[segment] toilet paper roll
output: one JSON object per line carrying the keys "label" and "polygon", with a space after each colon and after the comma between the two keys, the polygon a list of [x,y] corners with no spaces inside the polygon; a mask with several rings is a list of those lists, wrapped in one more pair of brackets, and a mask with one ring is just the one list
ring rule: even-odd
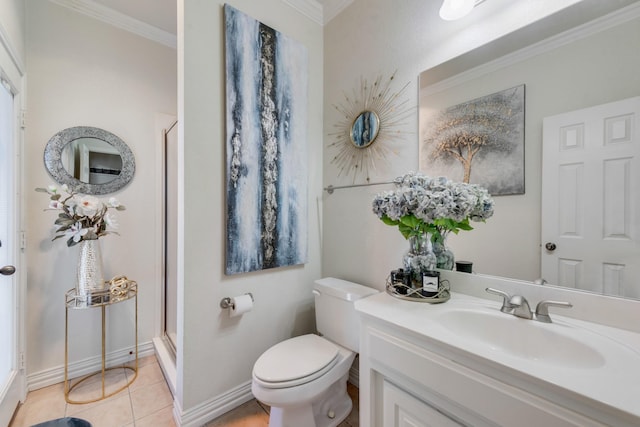
{"label": "toilet paper roll", "polygon": [[252,310],[253,306],[253,300],[251,295],[245,294],[246,295],[237,296],[232,298],[232,307],[230,310],[230,317],[234,317],[239,316],[243,314]]}

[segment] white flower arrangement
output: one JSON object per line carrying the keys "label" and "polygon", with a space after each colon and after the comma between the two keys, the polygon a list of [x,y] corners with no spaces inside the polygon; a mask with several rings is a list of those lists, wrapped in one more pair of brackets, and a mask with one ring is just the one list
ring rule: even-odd
{"label": "white flower arrangement", "polygon": [[396,190],[379,193],[373,200],[373,211],[385,224],[398,227],[400,232],[407,240],[409,237],[430,232],[433,242],[441,242],[449,232],[457,233],[461,230],[473,230],[468,221],[483,222],[493,215],[494,202],[487,190],[475,184],[454,182],[444,177],[432,178],[418,173],[410,172],[395,180]]}
{"label": "white flower arrangement", "polygon": [[106,204],[94,196],[78,194],[70,191],[65,184],[60,188],[67,195],[63,197],[56,186],[51,185],[46,188],[36,188],[35,191],[47,193],[51,198],[47,210],[56,210],[60,211],[54,223],[56,227],[56,235],[53,240],[65,237],[67,241],[67,246],[71,247],[83,240],[95,240],[108,234],[119,234],[114,231],[117,227],[116,217],[107,210],[112,209],[121,211],[126,209],[114,197],[110,198]]}

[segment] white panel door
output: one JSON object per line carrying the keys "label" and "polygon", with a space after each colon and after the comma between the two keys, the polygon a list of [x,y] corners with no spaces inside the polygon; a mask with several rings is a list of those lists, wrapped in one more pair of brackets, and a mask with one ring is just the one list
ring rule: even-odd
{"label": "white panel door", "polygon": [[0,72],[0,425],[8,425],[10,420],[22,394],[22,385],[24,373],[20,370],[19,363],[18,305],[19,301],[17,276],[15,272],[18,253],[16,249],[17,205],[16,189],[17,185],[16,180],[16,118],[14,106],[14,98],[9,85],[2,77]]}
{"label": "white panel door", "polygon": [[552,284],[612,295],[640,298],[640,211],[640,139],[638,135],[640,128],[640,96],[545,118],[543,124],[542,211],[542,277]]}

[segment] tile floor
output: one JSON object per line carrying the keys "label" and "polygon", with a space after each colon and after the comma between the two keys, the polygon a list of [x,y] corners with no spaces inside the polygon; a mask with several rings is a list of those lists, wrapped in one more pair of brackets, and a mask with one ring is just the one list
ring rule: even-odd
{"label": "tile floor", "polygon": [[[86,404],[68,404],[64,398],[64,384],[60,383],[28,393],[25,403],[21,405],[15,415],[10,427],[27,427],[49,420],[65,417],[77,417],[87,420],[95,427],[170,427],[175,426],[172,413],[173,406],[172,397],[157,361],[153,355],[139,360],[139,376],[130,386],[105,400]],[[269,408],[254,399],[240,406],[234,410],[206,424],[206,427],[268,427]],[[70,395],[72,399],[83,400],[99,396],[100,390],[100,380],[99,375],[74,388]],[[108,371],[105,382],[106,391],[113,390],[125,383],[128,375],[132,375],[130,370],[121,368]],[[346,420],[339,427],[358,427],[358,389],[349,383],[348,391],[354,402],[354,408]]]}

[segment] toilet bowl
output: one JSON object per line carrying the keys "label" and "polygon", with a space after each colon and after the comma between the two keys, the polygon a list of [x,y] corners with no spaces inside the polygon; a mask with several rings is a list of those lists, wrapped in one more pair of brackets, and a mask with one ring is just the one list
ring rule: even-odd
{"label": "toilet bowl", "polygon": [[[337,426],[352,410],[352,402],[346,391],[346,384],[351,366],[355,357],[355,353],[316,335],[304,335],[284,341],[269,349],[268,358],[274,360],[278,357],[281,370],[277,368],[270,362],[264,363],[266,353],[256,362],[253,373],[252,392],[256,399],[270,406],[270,427],[289,426]],[[317,346],[320,350],[320,355],[325,357],[316,357],[315,365],[302,363],[303,367],[298,363]],[[266,378],[269,372],[283,372],[290,368],[290,372],[279,377],[288,379],[270,381]],[[298,353],[288,351],[295,347],[307,350]],[[335,354],[325,350],[328,346],[334,346]],[[325,423],[316,423],[317,419],[325,419]],[[269,364],[274,371],[265,367]]]}
{"label": "toilet bowl", "polygon": [[326,278],[315,282],[314,290],[318,331],[324,335],[307,334],[289,339],[275,345],[263,353],[254,364],[252,379],[252,392],[256,399],[270,406],[269,427],[335,427],[348,416],[352,408],[352,403],[346,389],[349,372],[359,346],[359,320],[353,306],[355,300],[379,292],[374,289],[333,278]]}

